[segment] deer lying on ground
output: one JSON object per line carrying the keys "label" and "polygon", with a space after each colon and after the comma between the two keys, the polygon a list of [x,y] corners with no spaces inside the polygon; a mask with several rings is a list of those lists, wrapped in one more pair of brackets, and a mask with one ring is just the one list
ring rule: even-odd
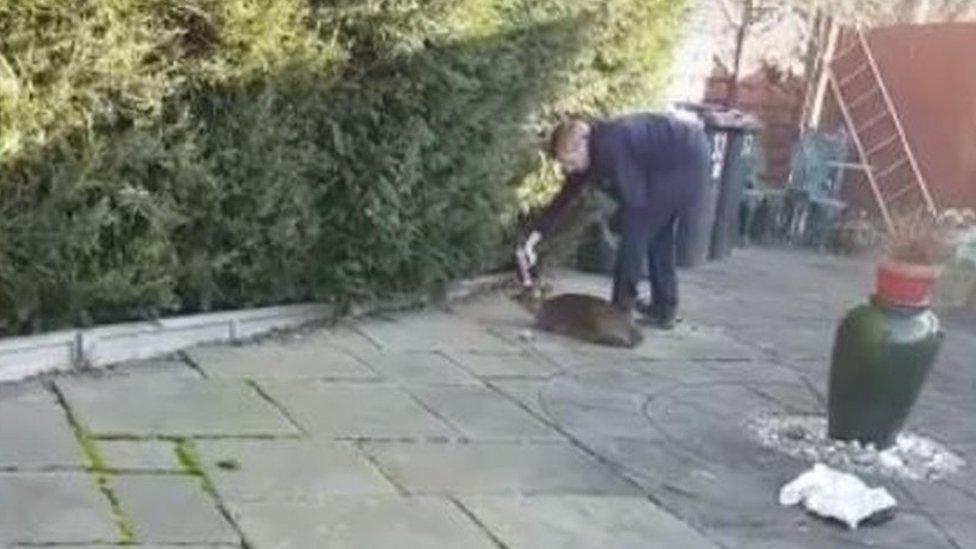
{"label": "deer lying on ground", "polygon": [[538,329],[605,346],[632,348],[643,342],[643,333],[635,324],[631,315],[623,311],[604,299],[585,294],[569,293],[547,297],[549,289],[534,285],[522,289],[514,298],[535,316],[535,324]]}

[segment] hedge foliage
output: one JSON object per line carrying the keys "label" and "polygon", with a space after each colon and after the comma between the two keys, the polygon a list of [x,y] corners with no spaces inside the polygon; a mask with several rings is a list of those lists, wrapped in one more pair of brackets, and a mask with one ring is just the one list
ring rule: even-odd
{"label": "hedge foliage", "polygon": [[667,72],[670,48],[684,18],[681,0],[0,0],[0,333],[20,333],[143,316],[320,299],[342,303],[427,291],[453,278],[490,268],[505,259],[517,218],[550,190],[553,178],[537,152],[541,132],[559,112],[604,112],[650,105]]}

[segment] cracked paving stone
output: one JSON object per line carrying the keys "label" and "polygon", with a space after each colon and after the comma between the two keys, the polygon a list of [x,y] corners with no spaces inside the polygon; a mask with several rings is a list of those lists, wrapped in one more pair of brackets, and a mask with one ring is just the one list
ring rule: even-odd
{"label": "cracked paving stone", "polygon": [[408,385],[480,385],[480,381],[468,373],[441,353],[425,351],[417,351],[389,352],[377,351],[361,352],[354,353],[384,378]]}
{"label": "cracked paving stone", "polygon": [[434,311],[425,311],[416,313],[398,316],[396,320],[371,320],[357,325],[357,329],[379,344],[385,350],[399,351],[418,350],[424,351],[454,349],[479,350],[493,352],[514,350],[511,344],[491,333],[484,327],[458,316]]}
{"label": "cracked paving stone", "polygon": [[547,380],[500,379],[498,380],[491,380],[490,384],[515,401],[534,413],[539,417],[549,421],[551,420],[542,403],[541,398],[541,392],[548,382]]}
{"label": "cracked paving stone", "polygon": [[163,543],[239,543],[239,536],[218,510],[213,497],[204,490],[201,480],[197,477],[173,475],[129,475],[113,477],[109,485],[119,499],[122,510],[132,521],[137,539],[142,542]]}
{"label": "cracked paving stone", "polygon": [[314,434],[336,438],[367,439],[447,438],[458,436],[456,432],[424,408],[402,389],[388,383],[295,383],[261,382],[261,386],[277,402],[286,408],[305,429]]}
{"label": "cracked paving stone", "polygon": [[49,393],[30,397],[8,398],[0,398],[0,469],[37,470],[54,466],[67,467],[81,467],[86,465],[82,451],[68,422],[65,412]]}
{"label": "cracked paving stone", "polygon": [[565,549],[611,548],[618,549],[703,549],[717,547],[691,528],[644,498],[561,495],[525,497],[478,496],[461,498],[462,503],[509,549],[530,549],[554,547]]}
{"label": "cracked paving stone", "polygon": [[465,369],[475,375],[481,377],[506,377],[547,378],[560,372],[559,368],[545,360],[525,352],[492,352],[457,350],[450,350],[445,353]]}
{"label": "cracked paving stone", "polygon": [[125,378],[83,383],[57,382],[73,412],[84,427],[97,436],[150,436],[154,435],[187,437],[200,436],[294,436],[299,432],[273,405],[262,398],[254,388],[243,382],[228,380],[190,380],[157,378],[150,383],[137,378]]}
{"label": "cracked paving stone", "polygon": [[372,443],[364,445],[364,449],[373,456],[385,472],[410,493],[425,494],[527,494],[550,493],[611,494],[635,495],[638,490],[615,473],[607,466],[572,445],[555,442],[532,444],[478,443],[458,444],[422,444]]}
{"label": "cracked paving stone", "polygon": [[0,545],[8,543],[32,543],[36,544],[59,543],[113,542],[118,541],[120,532],[116,528],[108,502],[100,492],[92,476],[78,473],[59,473],[55,474],[0,474]]}
{"label": "cracked paving stone", "polygon": [[507,398],[483,387],[420,387],[411,389],[412,393],[423,401],[428,407],[464,432],[472,440],[563,439],[558,433],[538,420]]}
{"label": "cracked paving stone", "polygon": [[230,501],[291,500],[315,500],[327,495],[372,495],[395,494],[396,490],[355,446],[324,441],[297,440],[291,441],[222,441],[199,441],[195,444],[208,476],[214,483],[222,499]]}
{"label": "cracked paving stone", "polygon": [[291,342],[274,341],[242,346],[214,346],[192,349],[187,352],[192,361],[211,378],[331,379],[361,380],[378,378],[375,373],[349,353],[328,343],[327,338],[314,336]]}
{"label": "cracked paving stone", "polygon": [[333,548],[364,549],[491,549],[496,547],[485,533],[460,510],[448,500],[423,497],[362,497],[341,496],[324,498],[314,503],[230,503],[231,512],[251,547],[285,549]]}
{"label": "cracked paving stone", "polygon": [[342,349],[352,354],[356,355],[361,352],[365,353],[376,351],[380,349],[379,345],[368,337],[357,330],[353,322],[345,322],[345,323],[332,327],[328,329],[319,331],[316,335],[326,340],[329,344]]}
{"label": "cracked paving stone", "polygon": [[188,379],[202,379],[202,375],[185,362],[177,360],[151,359],[125,362],[114,365],[106,369],[106,373],[112,376],[136,376],[143,380],[154,376]]}

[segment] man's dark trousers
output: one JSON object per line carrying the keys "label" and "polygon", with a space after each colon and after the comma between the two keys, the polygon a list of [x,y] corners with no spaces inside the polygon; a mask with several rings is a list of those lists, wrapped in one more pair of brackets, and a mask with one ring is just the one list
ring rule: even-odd
{"label": "man's dark trousers", "polygon": [[709,153],[707,140],[701,139],[683,165],[658,176],[648,190],[646,203],[634,206],[622,203],[614,218],[621,237],[617,253],[614,274],[612,299],[616,305],[629,309],[635,305],[643,260],[647,258],[651,297],[651,305],[648,314],[653,320],[670,321],[674,319],[678,304],[678,286],[676,268],[676,235],[678,223],[694,214],[698,208],[708,173]]}

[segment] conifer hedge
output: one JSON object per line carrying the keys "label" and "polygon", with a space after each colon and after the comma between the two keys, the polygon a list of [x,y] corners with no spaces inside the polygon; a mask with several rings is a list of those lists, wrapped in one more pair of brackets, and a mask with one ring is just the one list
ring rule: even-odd
{"label": "conifer hedge", "polygon": [[541,133],[559,112],[610,112],[651,105],[667,71],[671,47],[684,19],[682,0],[0,0],[0,334],[23,333],[152,315],[318,300],[346,303],[428,291],[453,278],[489,269],[506,258],[517,217],[551,189],[552,176],[538,154]]}

